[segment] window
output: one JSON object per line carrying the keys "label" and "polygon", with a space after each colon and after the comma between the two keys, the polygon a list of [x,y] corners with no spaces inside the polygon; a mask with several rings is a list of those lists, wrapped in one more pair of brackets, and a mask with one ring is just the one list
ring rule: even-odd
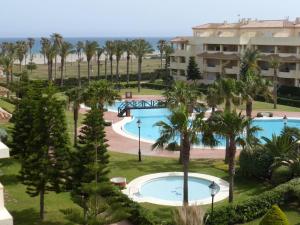
{"label": "window", "polygon": [[185,76],[185,70],[180,70],[180,76]]}
{"label": "window", "polygon": [[186,63],[186,58],[184,57],[179,57],[179,62],[182,63]]}

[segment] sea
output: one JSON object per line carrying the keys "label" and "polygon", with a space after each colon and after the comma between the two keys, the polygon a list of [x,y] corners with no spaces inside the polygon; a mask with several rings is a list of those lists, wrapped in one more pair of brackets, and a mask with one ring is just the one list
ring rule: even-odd
{"label": "sea", "polygon": [[[97,41],[100,46],[104,46],[106,41],[111,40],[131,40],[136,39],[138,38],[137,37],[104,37],[106,38],[100,37],[64,37],[64,40],[69,42],[74,45],[79,41],[85,42],[86,41]],[[139,38],[143,38],[144,39],[150,43],[153,49],[157,51],[157,45],[158,41],[162,39],[168,41],[169,41],[173,38],[171,37],[138,37]],[[40,39],[42,38],[34,38],[35,40],[35,44],[32,50],[34,54],[40,53],[41,46]],[[5,42],[10,42],[14,43],[18,41],[27,40],[27,38],[17,38],[13,37],[15,38],[0,38],[0,43]]]}

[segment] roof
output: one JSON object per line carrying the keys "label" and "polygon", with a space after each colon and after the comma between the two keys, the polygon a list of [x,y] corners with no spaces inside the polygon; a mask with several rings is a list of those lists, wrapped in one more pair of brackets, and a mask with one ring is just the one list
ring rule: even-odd
{"label": "roof", "polygon": [[300,23],[295,21],[290,21],[286,19],[282,20],[257,20],[243,19],[239,21],[241,22],[235,23],[226,23],[228,22],[220,23],[205,23],[207,24],[199,25],[192,28],[195,29],[233,29],[237,28],[241,29],[256,28],[289,28],[300,27]]}
{"label": "roof", "polygon": [[170,41],[174,43],[176,42],[180,43],[181,42],[185,43],[189,42],[188,38],[186,37],[176,37]]}

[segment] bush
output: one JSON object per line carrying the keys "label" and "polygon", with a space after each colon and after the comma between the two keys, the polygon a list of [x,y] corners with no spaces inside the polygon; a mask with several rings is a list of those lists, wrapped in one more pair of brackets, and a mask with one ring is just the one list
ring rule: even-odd
{"label": "bush", "polygon": [[270,178],[270,174],[269,169],[272,164],[274,160],[273,155],[271,154],[259,147],[255,148],[257,149],[246,149],[242,151],[241,151],[239,159],[239,166],[240,164],[239,172],[241,175],[250,177],[254,177],[262,179]]}
{"label": "bush", "polygon": [[283,211],[276,205],[274,205],[267,213],[262,220],[259,225],[289,225],[288,219],[287,218]]}
{"label": "bush", "polygon": [[[271,207],[276,204],[280,205],[280,204],[284,203],[291,198],[295,199],[297,196],[295,195],[296,191],[300,189],[300,178],[296,178],[284,184],[282,184],[269,191],[264,192],[256,196],[240,202],[227,205],[223,206],[216,207],[214,211],[214,219],[213,224],[224,225],[231,225],[241,223],[245,223],[256,219],[266,214]],[[208,216],[210,212],[206,216],[208,219],[207,224],[212,225],[210,218]]]}
{"label": "bush", "polygon": [[7,143],[8,135],[5,129],[1,128],[0,129],[0,140],[5,143]]}
{"label": "bush", "polygon": [[282,97],[291,98],[297,99],[300,100],[300,89],[299,87],[283,86],[285,85],[278,87],[278,95]]}
{"label": "bush", "polygon": [[274,169],[272,173],[271,180],[272,184],[276,185],[287,182],[287,181],[291,180],[293,175],[289,167],[285,166],[281,166],[279,167]]}

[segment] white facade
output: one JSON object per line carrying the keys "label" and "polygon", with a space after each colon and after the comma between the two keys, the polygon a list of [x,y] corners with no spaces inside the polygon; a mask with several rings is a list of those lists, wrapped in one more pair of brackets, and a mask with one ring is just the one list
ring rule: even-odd
{"label": "white facade", "polygon": [[281,62],[278,74],[279,80],[279,84],[294,86],[299,86],[300,76],[300,18],[295,21],[281,20],[247,20],[243,19],[236,23],[211,23],[193,27],[193,36],[189,37],[176,37],[171,41],[176,51],[171,56],[171,62],[170,66],[171,72],[177,79],[185,79],[186,75],[186,70],[190,56],[194,56],[199,66],[203,78],[202,83],[211,83],[219,76],[233,77],[239,79],[240,63],[241,56],[247,47],[257,48],[261,52],[262,58],[258,63],[261,69],[261,74],[267,78],[272,79],[273,73],[273,69],[268,65],[271,57],[277,56]]}
{"label": "white facade", "polygon": [[[12,217],[5,207],[4,202],[4,188],[2,184],[0,182],[0,225],[13,225],[13,219]],[[9,158],[9,148],[4,144],[0,141],[0,159],[7,158]]]}

